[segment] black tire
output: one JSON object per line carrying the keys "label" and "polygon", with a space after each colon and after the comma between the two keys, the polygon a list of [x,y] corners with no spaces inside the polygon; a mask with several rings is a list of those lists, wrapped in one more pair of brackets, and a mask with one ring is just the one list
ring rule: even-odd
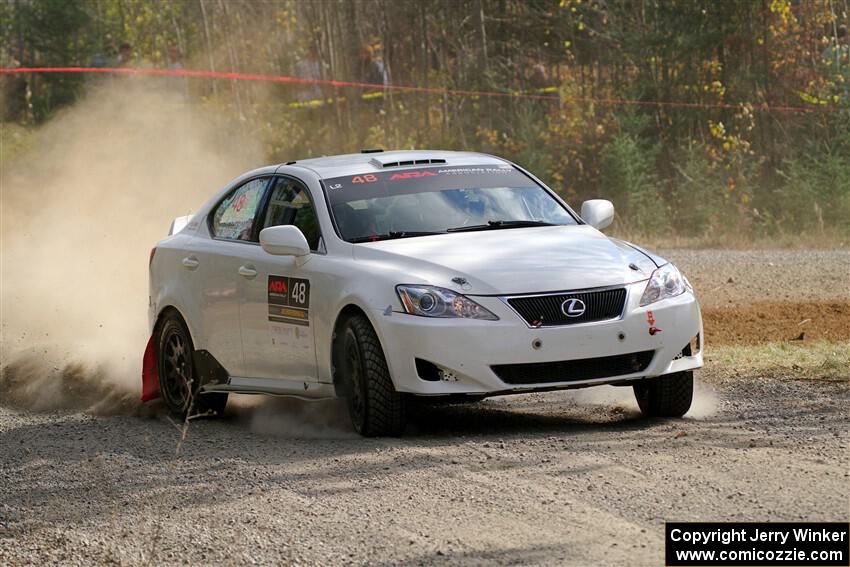
{"label": "black tire", "polygon": [[642,380],[633,385],[634,393],[641,412],[648,417],[682,417],[690,408],[693,397],[693,371],[684,371],[655,378]]}
{"label": "black tire", "polygon": [[337,332],[335,340],[335,372],[339,373],[338,379],[342,394],[346,399],[353,426],[358,433],[364,436],[398,436],[402,434],[406,421],[406,397],[395,390],[378,337],[367,318],[362,315],[353,315],[343,322]]}
{"label": "black tire", "polygon": [[195,415],[222,416],[228,399],[228,393],[218,393],[198,394],[200,385],[197,381],[193,358],[194,349],[190,334],[181,318],[176,313],[172,312],[165,315],[159,326],[159,339],[157,351],[158,372],[161,395],[171,414],[181,419],[185,419],[187,415]]}

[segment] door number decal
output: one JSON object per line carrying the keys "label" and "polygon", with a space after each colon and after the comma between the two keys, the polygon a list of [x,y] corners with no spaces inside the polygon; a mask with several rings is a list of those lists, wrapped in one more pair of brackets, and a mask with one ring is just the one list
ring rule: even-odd
{"label": "door number decal", "polygon": [[306,279],[268,275],[268,317],[269,321],[299,325],[309,326],[309,314],[310,282]]}

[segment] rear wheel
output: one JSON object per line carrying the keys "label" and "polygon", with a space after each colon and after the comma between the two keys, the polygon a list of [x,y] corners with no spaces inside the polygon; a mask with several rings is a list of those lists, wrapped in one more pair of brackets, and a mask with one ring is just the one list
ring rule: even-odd
{"label": "rear wheel", "polygon": [[655,378],[643,380],[635,383],[633,387],[637,402],[642,413],[649,417],[681,417],[688,411],[691,405],[693,396],[693,371],[684,371]]}
{"label": "rear wheel", "polygon": [[223,415],[227,401],[228,393],[199,394],[199,388],[192,355],[194,351],[190,335],[181,318],[175,313],[168,313],[160,324],[158,351],[158,371],[161,394],[170,412],[181,419],[190,414],[208,414]]}
{"label": "rear wheel", "polygon": [[403,431],[406,420],[406,401],[404,395],[395,390],[378,337],[367,318],[362,315],[354,315],[343,323],[337,333],[335,348],[335,363],[336,371],[341,373],[339,378],[355,430],[363,436],[399,436]]}

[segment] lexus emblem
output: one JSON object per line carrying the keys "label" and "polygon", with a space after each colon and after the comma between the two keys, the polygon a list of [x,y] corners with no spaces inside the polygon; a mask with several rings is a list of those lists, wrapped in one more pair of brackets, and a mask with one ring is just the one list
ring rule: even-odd
{"label": "lexus emblem", "polygon": [[561,305],[561,310],[565,316],[573,318],[578,317],[584,314],[586,310],[585,304],[582,300],[575,298],[571,298],[564,301]]}

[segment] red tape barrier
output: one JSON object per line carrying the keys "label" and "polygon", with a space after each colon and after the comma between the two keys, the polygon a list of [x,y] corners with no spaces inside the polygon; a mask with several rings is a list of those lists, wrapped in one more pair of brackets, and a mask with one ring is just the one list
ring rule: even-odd
{"label": "red tape barrier", "polygon": [[[310,79],[288,76],[278,76],[229,72],[217,72],[174,69],[118,68],[54,67],[39,67],[37,68],[0,68],[0,74],[55,74],[68,73],[91,74],[117,74],[175,76],[273,82],[303,85],[322,85],[334,87],[346,87],[362,89],[460,96],[500,98],[517,98],[556,101],[573,101],[611,106],[628,105],[704,109],[718,109],[741,110],[745,104],[680,102],[674,101],[649,101],[629,99],[579,97],[526,93],[426,87],[403,85],[391,85],[346,81]],[[820,105],[808,107],[781,105],[773,106],[763,103],[751,106],[752,110],[758,112],[837,112],[842,109]]]}

